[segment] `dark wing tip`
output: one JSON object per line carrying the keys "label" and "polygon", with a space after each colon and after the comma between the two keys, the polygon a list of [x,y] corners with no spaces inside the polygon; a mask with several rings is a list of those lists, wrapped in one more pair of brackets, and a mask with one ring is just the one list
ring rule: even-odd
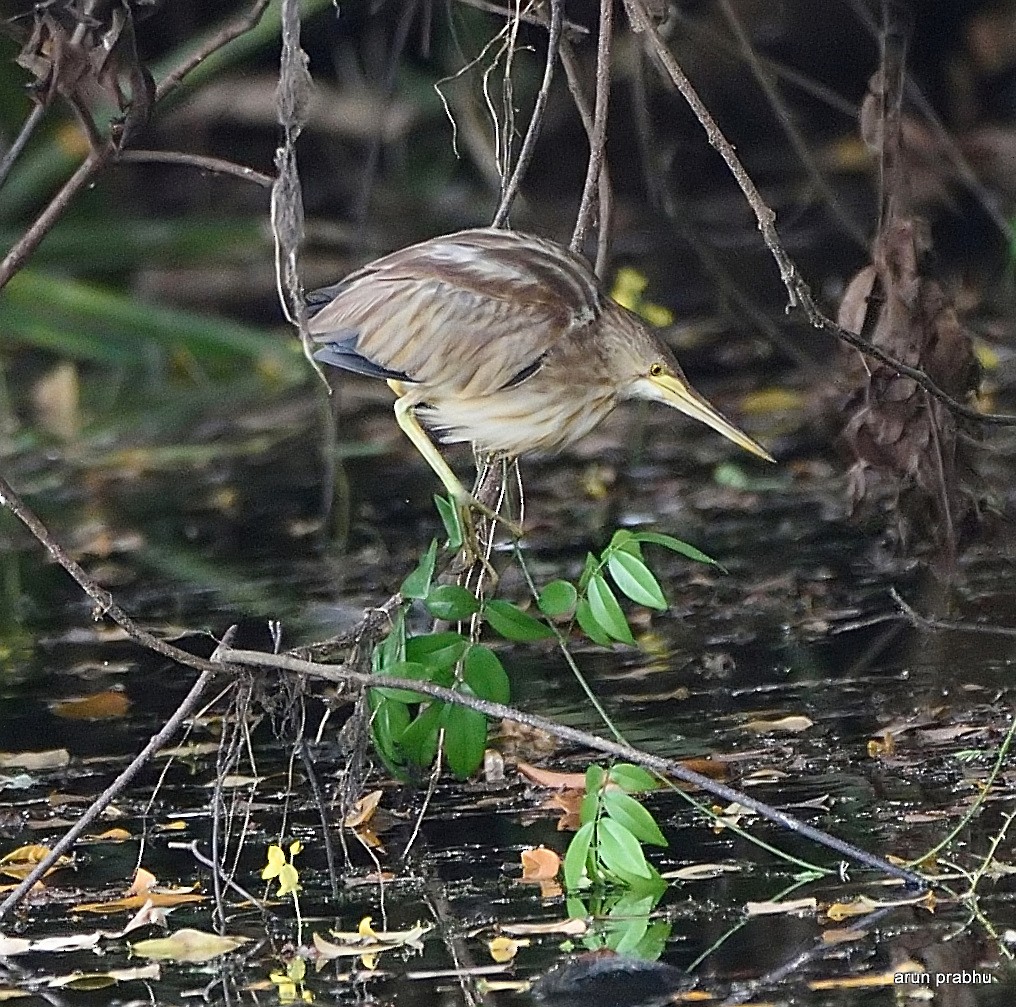
{"label": "dark wing tip", "polygon": [[313,335],[314,340],[324,344],[312,355],[315,360],[347,371],[375,378],[410,382],[412,379],[404,373],[387,368],[360,354],[356,348],[358,335],[355,331],[341,330],[336,332]]}
{"label": "dark wing tip", "polygon": [[349,286],[348,277],[336,283],[313,291],[306,295],[305,301],[308,318],[311,318],[326,307],[341,293]]}

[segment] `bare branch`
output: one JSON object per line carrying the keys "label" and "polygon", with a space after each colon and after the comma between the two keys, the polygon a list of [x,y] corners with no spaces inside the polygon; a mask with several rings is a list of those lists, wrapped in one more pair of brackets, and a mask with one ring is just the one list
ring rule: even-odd
{"label": "bare branch", "polygon": [[161,163],[194,167],[200,170],[235,177],[270,189],[275,181],[273,177],[241,164],[214,157],[174,151],[142,150],[128,150],[120,153],[117,158],[117,163]]}
{"label": "bare branch", "polygon": [[[792,816],[687,767],[679,761],[645,753],[629,745],[607,740],[580,730],[556,723],[548,719],[421,680],[384,676],[385,687],[414,691],[437,700],[466,707],[494,719],[508,719],[563,740],[641,765],[664,776],[670,776],[690,784],[728,803],[737,803],[783,827],[859,863],[905,882],[910,888],[927,889],[928,881],[915,872],[899,867],[811,826]],[[300,660],[289,656],[220,647],[213,656],[222,663],[274,669],[333,682],[351,683],[366,687],[378,684],[373,673]]]}
{"label": "bare branch", "polygon": [[46,105],[38,101],[33,107],[22,126],[21,130],[0,162],[0,187],[4,183],[13,165],[21,153],[46,111]]}
{"label": "bare branch", "polygon": [[522,180],[528,169],[542,125],[542,121],[549,96],[560,45],[563,13],[563,0],[550,0],[551,12],[547,46],[547,54],[543,77],[520,153],[492,222],[494,227],[503,227],[507,224],[512,204],[518,192]]}
{"label": "bare branch", "polygon": [[[593,198],[599,187],[600,167],[604,160],[611,76],[611,51],[613,36],[613,0],[601,0],[597,54],[594,122],[590,137],[590,150],[585,180],[575,226],[570,244],[571,251],[580,252],[593,222]],[[601,236],[609,230],[609,221],[601,221],[598,226]]]}
{"label": "bare branch", "polygon": [[[4,287],[34,252],[45,236],[63,214],[75,196],[109,163],[120,153],[117,145],[111,138],[100,146],[93,146],[86,158],[53,198],[25,233],[15,244],[0,263],[0,290]],[[192,69],[213,53],[254,26],[260,20],[269,0],[255,0],[247,14],[231,23],[207,40],[204,45],[165,77],[156,89],[156,102],[170,93]]]}
{"label": "bare branch", "polygon": [[955,414],[986,425],[1016,426],[1016,415],[983,413],[953,398],[936,385],[924,371],[909,366],[828,318],[818,307],[808,285],[800,275],[781,242],[775,224],[776,214],[768,205],[691,83],[662,39],[646,12],[641,0],[629,0],[628,7],[634,29],[642,34],[651,53],[656,56],[670,80],[683,96],[704,129],[709,143],[721,155],[755,215],[763,239],[778,267],[781,279],[787,291],[790,308],[800,308],[813,326],[827,332],[848,345],[892,368],[911,379]]}
{"label": "bare branch", "polygon": [[270,0],[255,0],[247,13],[227,24],[218,32],[208,38],[201,47],[184,60],[158,83],[155,93],[156,102],[161,100],[175,89],[189,73],[215,52],[253,28],[260,20]]}

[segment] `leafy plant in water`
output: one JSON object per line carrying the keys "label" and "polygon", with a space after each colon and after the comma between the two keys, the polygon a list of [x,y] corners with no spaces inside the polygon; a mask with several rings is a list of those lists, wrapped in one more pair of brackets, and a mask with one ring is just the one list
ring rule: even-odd
{"label": "leafy plant in water", "polygon": [[643,844],[665,847],[667,843],[651,813],[631,794],[653,789],[658,785],[656,779],[645,770],[630,764],[620,763],[608,770],[596,765],[590,766],[586,774],[586,791],[580,808],[580,827],[569,845],[563,864],[564,885],[571,893],[590,886],[610,887],[618,885],[648,894],[665,886],[658,872],[648,862],[643,851]]}
{"label": "leafy plant in water", "polygon": [[[618,530],[598,557],[590,552],[578,583],[558,579],[545,586],[537,598],[537,607],[548,620],[572,620],[560,631],[508,601],[480,598],[457,584],[433,584],[439,546],[435,539],[400,589],[406,603],[395,617],[391,632],[372,654],[373,674],[428,682],[491,702],[508,703],[510,695],[508,676],[494,651],[459,631],[407,634],[405,616],[409,603],[419,600],[434,618],[451,623],[478,619],[507,641],[526,642],[567,635],[575,622],[597,644],[636,643],[617,592],[638,604],[662,611],[668,606],[662,588],[642,556],[643,544],[658,545],[700,562],[718,565],[702,552],[673,537],[661,533]],[[482,761],[487,735],[487,718],[477,711],[426,697],[411,690],[379,687],[369,691],[372,732],[376,751],[390,772],[404,779],[412,767],[425,768],[433,763],[442,739],[449,767],[460,778],[471,775]],[[612,849],[633,832],[619,833],[614,827],[637,802],[626,793],[616,792],[610,798],[603,842]],[[451,550],[461,547],[464,537],[457,508],[450,499],[435,497]]]}

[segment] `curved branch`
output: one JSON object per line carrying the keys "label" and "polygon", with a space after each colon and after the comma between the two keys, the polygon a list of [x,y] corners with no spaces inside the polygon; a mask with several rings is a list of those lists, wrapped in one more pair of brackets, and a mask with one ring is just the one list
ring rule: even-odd
{"label": "curved branch", "polygon": [[270,189],[275,181],[273,177],[241,164],[214,157],[174,151],[144,150],[129,150],[121,152],[117,158],[118,163],[161,163],[193,167],[203,171],[235,177]]}
{"label": "curved branch", "polygon": [[634,30],[644,35],[648,47],[686,101],[705,131],[710,145],[720,154],[755,215],[763,239],[778,267],[781,279],[788,293],[788,307],[801,309],[811,324],[911,379],[956,415],[985,425],[1016,426],[1016,415],[1000,413],[983,413],[955,399],[944,391],[923,371],[909,366],[828,318],[818,307],[808,285],[785,250],[775,226],[776,213],[769,207],[693,86],[660,36],[640,0],[625,0]]}

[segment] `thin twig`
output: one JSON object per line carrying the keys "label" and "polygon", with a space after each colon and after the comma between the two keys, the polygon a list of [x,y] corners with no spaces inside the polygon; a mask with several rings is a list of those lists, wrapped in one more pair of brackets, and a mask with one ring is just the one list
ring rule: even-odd
{"label": "thin twig", "polygon": [[868,241],[864,229],[847,212],[816,162],[781,95],[757,54],[740,18],[729,0],[720,0],[720,9],[738,44],[741,52],[806,173],[827,206],[846,233],[860,246],[867,251]]}
{"label": "thin twig", "polygon": [[[840,839],[823,832],[784,812],[690,769],[678,761],[643,752],[629,745],[611,741],[499,703],[494,703],[428,682],[385,676],[386,687],[411,691],[442,701],[461,705],[495,719],[507,719],[546,733],[554,737],[616,757],[630,760],[651,770],[687,782],[728,803],[737,803],[783,827],[865,866],[901,880],[911,887],[921,889],[927,888],[927,880],[915,872],[903,869]],[[362,686],[376,685],[377,679],[371,673],[306,661],[282,655],[220,647],[212,657],[226,665],[231,664],[270,668],[309,676],[331,682],[353,683]]]}
{"label": "thin twig", "polygon": [[0,920],[19,903],[35,884],[57,861],[62,854],[71,847],[76,840],[123,791],[138,772],[145,767],[154,755],[169,742],[197,705],[203,692],[212,679],[213,671],[205,671],[197,679],[176,710],[159,731],[116,778],[92,803],[77,822],[61,838],[7,897],[0,905]]}
{"label": "thin twig", "polygon": [[783,246],[775,225],[776,213],[767,205],[758,189],[691,83],[660,36],[640,0],[631,0],[627,5],[635,30],[642,33],[651,52],[655,55],[673,84],[680,92],[705,130],[708,141],[722,157],[753,212],[764,241],[778,267],[781,279],[787,291],[790,308],[800,308],[813,326],[829,333],[838,339],[911,379],[955,414],[986,425],[1016,426],[1016,414],[983,413],[958,401],[944,391],[923,371],[909,366],[858,335],[840,326],[819,309],[809,288]]}
{"label": "thin twig", "polygon": [[158,83],[155,93],[155,102],[160,101],[178,86],[187,75],[215,52],[253,28],[260,20],[270,0],[254,0],[247,13],[227,24],[218,32],[208,37],[198,49],[184,60]]}
{"label": "thin twig", "polygon": [[21,153],[45,113],[47,106],[41,102],[36,102],[14,141],[0,162],[0,186],[2,186],[15,162]]}
{"label": "thin twig", "polygon": [[[85,159],[0,263],[0,291],[5,286],[34,252],[43,239],[67,209],[76,195],[90,184],[96,175],[119,154],[119,149],[113,141],[108,139],[103,145],[91,149]],[[225,26],[162,80],[156,90],[156,101],[160,100],[172,91],[190,71],[213,53],[254,26],[260,18],[269,0],[256,0],[247,14]]]}
{"label": "thin twig", "polygon": [[[590,141],[590,149],[586,175],[570,247],[573,252],[581,252],[593,220],[593,199],[598,189],[600,178],[600,167],[604,160],[611,77],[611,52],[613,36],[613,0],[601,0],[597,52],[594,121]],[[600,221],[598,230],[602,233],[609,228],[609,222]]]}
{"label": "thin twig", "polygon": [[127,150],[120,153],[116,159],[118,163],[161,163],[193,167],[201,170],[234,177],[271,189],[275,178],[247,166],[215,157],[174,151],[142,150]]}
{"label": "thin twig", "polygon": [[[597,255],[594,269],[597,276],[602,279],[607,264],[608,242],[613,210],[613,191],[607,162],[605,158],[601,160],[597,188],[599,196],[599,221]],[[579,114],[591,149],[594,141],[594,112],[584,91],[577,59],[570,44],[566,39],[562,39],[560,54],[570,92]]]}
{"label": "thin twig", "polygon": [[492,222],[493,227],[506,227],[512,205],[531,161],[542,125],[544,115],[551,88],[561,37],[563,13],[563,0],[550,0],[551,11],[547,45],[547,55],[541,85],[534,104],[533,110],[521,150]]}
{"label": "thin twig", "polygon": [[[547,22],[542,12],[536,12],[508,8],[483,0],[457,0],[459,2],[485,12],[508,19],[517,18],[524,22],[546,27]],[[564,18],[562,24],[563,36],[576,39],[590,34],[589,29],[582,25]]]}
{"label": "thin twig", "polygon": [[938,630],[1016,638],[1016,628],[1012,627],[983,625],[959,620],[943,619],[936,617],[930,617],[917,612],[909,603],[905,601],[895,588],[890,588],[890,594],[910,623],[916,628]]}

